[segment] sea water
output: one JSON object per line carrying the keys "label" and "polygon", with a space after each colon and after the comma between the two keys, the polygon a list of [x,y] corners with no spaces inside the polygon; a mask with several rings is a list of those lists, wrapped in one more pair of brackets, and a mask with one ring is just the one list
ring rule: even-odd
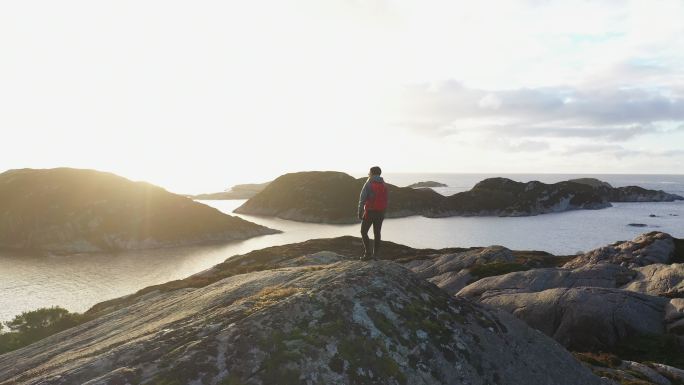
{"label": "sea water", "polygon": [[[284,231],[280,234],[261,236],[246,240],[216,245],[111,253],[78,254],[63,256],[41,256],[15,252],[0,252],[0,320],[7,320],[23,311],[54,305],[81,312],[98,302],[132,293],[144,287],[186,277],[210,267],[232,256],[267,247],[312,239],[359,234],[359,225],[334,225],[303,223],[273,218],[239,215],[244,219]],[[599,210],[582,210],[528,217],[458,217],[431,219],[418,216],[385,220],[382,238],[414,247],[432,248],[501,245],[514,249],[542,250],[557,254],[574,254],[617,241],[631,239],[641,233],[655,230],[667,232],[677,237],[684,237],[684,201],[656,203],[614,203],[612,207]],[[635,185],[684,195],[684,175],[569,175],[547,174],[529,175],[517,174],[504,176],[519,181],[539,180],[548,183],[579,177],[595,177],[617,186]],[[420,181],[433,180],[449,185],[435,190],[446,195],[469,189],[480,180],[496,175],[474,174],[386,174],[386,181],[401,186]],[[201,201],[229,214],[244,201]],[[629,223],[642,223],[647,227],[631,227]]]}

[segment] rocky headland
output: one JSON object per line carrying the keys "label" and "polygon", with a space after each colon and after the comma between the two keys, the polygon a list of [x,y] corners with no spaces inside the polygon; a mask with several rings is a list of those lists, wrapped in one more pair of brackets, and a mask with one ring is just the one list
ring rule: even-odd
{"label": "rocky headland", "polygon": [[272,247],[229,258],[223,263],[188,278],[146,288],[132,295],[100,303],[84,314],[86,322],[13,352],[0,355],[0,384],[191,384],[289,384],[312,383],[385,384],[645,384],[672,385],[684,383],[684,300],[684,241],[662,233],[654,232],[574,256],[556,256],[540,251],[513,251],[501,246],[469,248],[418,249],[387,242],[382,261],[363,262],[355,260],[361,247],[360,239],[346,236]]}
{"label": "rocky headland", "polygon": [[609,201],[614,202],[670,202],[678,200],[684,200],[684,197],[674,194],[667,193],[661,190],[650,190],[637,186],[613,187],[608,183],[592,178],[581,178],[572,180],[570,182],[585,184],[590,186],[599,191],[602,195],[607,196]]}
{"label": "rocky headland", "polygon": [[[584,179],[548,184],[536,181],[524,183],[504,178],[490,178],[477,183],[471,190],[444,197],[431,189],[390,186],[390,203],[387,217],[401,217],[415,215],[430,217],[473,216],[527,216],[581,209],[601,209],[611,206],[610,201],[622,202],[631,201],[648,202],[684,199],[680,196],[633,186],[629,187],[613,188],[609,184],[593,179]],[[356,207],[360,190],[366,178],[355,178],[340,172],[301,172],[283,175],[275,180],[264,189],[234,211],[242,214],[271,216],[297,221],[321,223],[356,223]]]}
{"label": "rocky headland", "polygon": [[0,174],[0,247],[12,249],[26,249],[57,253],[91,252],[166,247],[243,239],[278,232],[234,216],[226,215],[215,209],[145,182],[134,182],[110,173],[81,169],[57,168],[53,169],[24,169],[10,170]]}
{"label": "rocky headland", "polygon": [[505,178],[490,178],[477,183],[471,190],[454,194],[441,200],[438,205],[424,215],[431,217],[466,216],[527,216],[581,209],[598,209],[605,208],[610,206],[608,198],[590,186],[571,182],[563,182],[548,184],[536,181],[524,183],[515,181]]}
{"label": "rocky headland", "polygon": [[[354,178],[342,172],[323,172],[313,171],[286,174],[277,178],[262,191],[237,208],[234,213],[269,216],[292,220],[319,223],[354,223],[358,221],[357,215],[358,197],[366,178]],[[443,197],[430,189],[416,189],[388,184],[391,203],[386,214],[387,217],[401,217],[420,214],[436,204]]]}
{"label": "rocky headland", "polygon": [[263,190],[271,182],[264,182],[266,183],[252,184],[238,184],[226,191],[194,195],[188,195],[188,197],[198,200],[231,200],[248,199],[252,197]]}

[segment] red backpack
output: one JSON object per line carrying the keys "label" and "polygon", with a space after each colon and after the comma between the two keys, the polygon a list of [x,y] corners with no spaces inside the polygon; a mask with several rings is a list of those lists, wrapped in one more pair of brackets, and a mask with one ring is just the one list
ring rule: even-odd
{"label": "red backpack", "polygon": [[372,192],[366,201],[365,206],[366,211],[370,210],[375,211],[383,211],[387,208],[388,200],[388,193],[387,188],[384,182],[371,181],[371,186]]}

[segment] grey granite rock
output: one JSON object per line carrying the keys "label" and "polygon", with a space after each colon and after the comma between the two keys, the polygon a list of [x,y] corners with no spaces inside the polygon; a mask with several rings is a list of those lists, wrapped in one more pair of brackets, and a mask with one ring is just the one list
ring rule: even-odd
{"label": "grey granite rock", "polygon": [[[506,313],[489,309],[463,298],[455,298],[412,274],[409,270],[391,262],[341,262],[328,265],[282,268],[232,276],[201,287],[149,292],[132,303],[76,327],[54,335],[24,348],[0,356],[0,384],[154,384],[167,383],[190,384],[295,384],[306,383],[341,384],[503,384],[556,385],[601,384],[600,380],[553,340],[531,329]],[[334,256],[318,254],[317,258]]]}
{"label": "grey granite rock", "polygon": [[594,351],[613,347],[619,342],[635,336],[647,334],[661,334],[665,332],[663,324],[664,308],[668,300],[664,298],[651,296],[615,289],[587,287],[559,288],[529,293],[520,292],[516,293],[494,292],[486,293],[480,297],[480,302],[508,311],[524,321],[529,325],[545,333],[570,349],[580,351]]}
{"label": "grey granite rock", "polygon": [[578,257],[567,263],[564,267],[571,268],[594,264],[603,263],[619,264],[631,268],[649,265],[655,263],[667,263],[671,260],[675,253],[675,243],[673,237],[668,234],[660,232],[649,232],[641,235],[631,241],[618,242],[611,245],[602,247],[591,251]]}

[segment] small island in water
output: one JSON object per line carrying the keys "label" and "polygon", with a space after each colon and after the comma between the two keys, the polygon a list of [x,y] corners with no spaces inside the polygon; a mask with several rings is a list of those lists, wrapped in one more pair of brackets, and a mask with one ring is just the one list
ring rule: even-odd
{"label": "small island in water", "polygon": [[444,187],[448,187],[447,185],[439,182],[433,181],[423,181],[421,182],[417,182],[409,185],[406,187],[413,188],[427,188]]}

